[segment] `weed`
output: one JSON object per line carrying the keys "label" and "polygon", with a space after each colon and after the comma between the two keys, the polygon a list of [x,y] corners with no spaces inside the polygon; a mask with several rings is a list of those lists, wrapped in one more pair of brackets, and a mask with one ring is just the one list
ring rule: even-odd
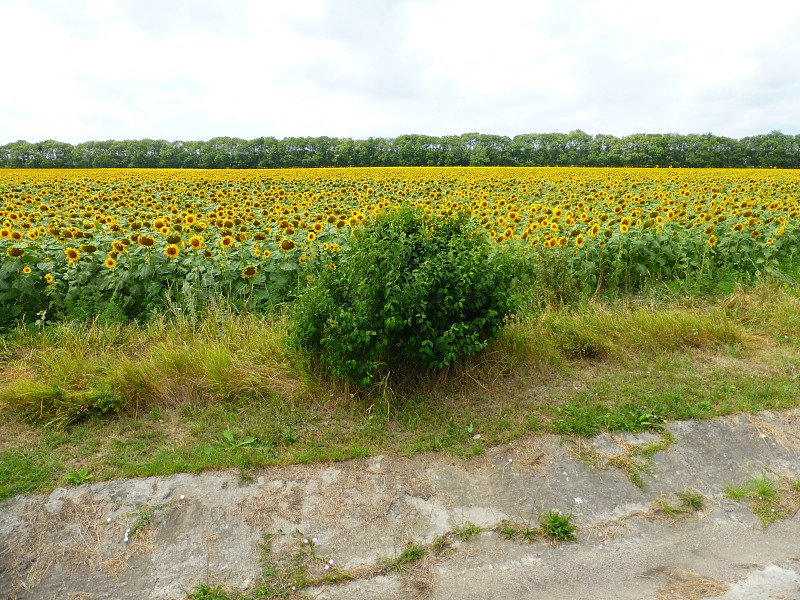
{"label": "weed", "polygon": [[690,490],[686,490],[683,492],[676,495],[681,501],[682,507],[686,510],[697,512],[702,511],[704,507],[705,499],[703,495],[697,492]]}
{"label": "weed", "polygon": [[451,547],[450,541],[446,535],[444,536],[436,536],[432,542],[431,549],[434,555],[440,556],[446,553]]}
{"label": "weed", "polygon": [[519,531],[521,538],[526,542],[531,542],[537,539],[542,536],[543,530],[537,527],[523,526]]}
{"label": "weed", "polygon": [[232,600],[231,596],[226,593],[222,585],[210,586],[206,584],[198,584],[186,596],[188,600]]}
{"label": "weed", "polygon": [[683,507],[671,504],[662,499],[656,501],[654,507],[653,507],[656,512],[662,514],[672,521],[684,515],[685,511]]}
{"label": "weed", "polygon": [[463,541],[467,541],[477,535],[481,533],[482,529],[477,525],[469,521],[453,530],[453,534],[457,537]]}
{"label": "weed", "polygon": [[250,484],[254,481],[254,477],[248,472],[244,466],[240,466],[238,476],[238,483],[240,487],[243,487]]}
{"label": "weed", "polygon": [[87,483],[91,479],[90,470],[87,466],[79,470],[71,472],[65,475],[64,477],[64,481],[70,484],[76,486]]}
{"label": "weed", "polygon": [[754,478],[750,482],[750,486],[752,495],[756,496],[758,500],[761,500],[769,502],[774,500],[778,492],[775,481],[763,474]]}
{"label": "weed", "polygon": [[747,483],[738,484],[733,482],[729,482],[723,487],[724,494],[729,498],[735,500],[739,500],[747,496],[751,490]]}
{"label": "weed", "polygon": [[551,540],[555,542],[570,541],[574,540],[577,527],[571,522],[572,516],[571,514],[564,515],[556,511],[551,511],[541,516],[540,521],[540,528],[543,535]]}
{"label": "weed", "polygon": [[256,438],[251,436],[237,441],[229,429],[227,429],[222,432],[223,443],[226,450],[231,450],[243,447],[251,446],[257,442]]}
{"label": "weed", "polygon": [[422,559],[428,552],[421,546],[417,544],[409,543],[398,556],[394,559],[386,562],[387,567],[391,570],[395,570],[399,572],[405,571],[412,565]]}
{"label": "weed", "polygon": [[500,533],[503,538],[507,540],[514,539],[521,534],[521,530],[513,524],[504,522],[501,526]]}
{"label": "weed", "polygon": [[759,519],[765,528],[777,521],[789,517],[797,510],[800,500],[797,496],[800,486],[798,480],[791,483],[774,478],[762,473],[741,484],[728,483],[724,488],[726,496],[736,500],[748,499],[750,509]]}

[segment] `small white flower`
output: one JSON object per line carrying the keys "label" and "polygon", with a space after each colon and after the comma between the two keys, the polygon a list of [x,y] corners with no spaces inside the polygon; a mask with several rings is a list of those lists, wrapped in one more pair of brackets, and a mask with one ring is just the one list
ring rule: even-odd
{"label": "small white flower", "polygon": [[332,565],[334,564],[334,560],[333,559],[329,559],[328,563],[330,564],[328,565]]}
{"label": "small white flower", "polygon": [[112,518],[110,517],[107,518],[107,523],[110,523],[112,520]]}
{"label": "small white flower", "polygon": [[313,537],[312,540],[313,543],[317,543],[317,537]]}
{"label": "small white flower", "polygon": [[328,565],[326,564],[324,569],[327,570],[331,569],[330,568],[330,565]]}
{"label": "small white flower", "polygon": [[180,495],[180,498],[179,498],[182,502],[185,498],[185,495]]}
{"label": "small white flower", "polygon": [[304,538],[303,541],[304,544],[308,544],[309,542],[310,541],[306,538]]}
{"label": "small white flower", "polygon": [[508,458],[508,462],[511,463],[513,462],[513,459],[512,458]]}

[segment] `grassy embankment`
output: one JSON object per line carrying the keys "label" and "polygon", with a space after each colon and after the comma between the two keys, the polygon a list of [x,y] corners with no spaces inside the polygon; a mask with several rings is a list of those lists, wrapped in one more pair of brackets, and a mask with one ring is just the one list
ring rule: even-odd
{"label": "grassy embankment", "polygon": [[379,453],[441,450],[464,456],[479,453],[490,445],[541,432],[592,435],[601,430],[636,430],[659,426],[664,420],[712,417],[736,412],[795,407],[800,401],[800,295],[784,285],[763,283],[722,297],[629,297],[623,300],[586,302],[580,309],[531,310],[509,325],[483,355],[413,382],[394,377],[371,389],[357,392],[325,381],[288,347],[286,316],[236,315],[217,310],[193,321],[180,316],[163,317],[145,325],[64,324],[16,330],[0,339],[0,499],[27,492],[46,491],[63,484],[237,467],[245,478],[251,468],[300,462],[339,460]]}

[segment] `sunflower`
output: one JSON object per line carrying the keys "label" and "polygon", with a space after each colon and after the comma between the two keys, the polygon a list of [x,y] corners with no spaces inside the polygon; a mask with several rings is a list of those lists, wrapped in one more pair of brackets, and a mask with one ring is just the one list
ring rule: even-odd
{"label": "sunflower", "polygon": [[585,241],[583,234],[578,234],[575,239],[575,247],[579,247],[583,245]]}
{"label": "sunflower", "polygon": [[280,250],[284,252],[288,252],[294,250],[296,246],[295,241],[288,239],[283,239],[280,244]]}
{"label": "sunflower", "polygon": [[200,236],[194,235],[189,238],[189,244],[194,250],[200,249],[204,247],[204,239]]}
{"label": "sunflower", "polygon": [[257,271],[256,267],[252,265],[248,265],[245,269],[242,270],[242,276],[246,278],[250,279],[256,276],[257,275]]}
{"label": "sunflower", "polygon": [[707,241],[708,247],[712,247],[716,245],[718,241],[718,239],[715,235],[711,235]]}
{"label": "sunflower", "polygon": [[44,276],[44,279],[47,284],[51,284],[53,282],[53,278],[52,274],[48,273],[47,272]]}
{"label": "sunflower", "polygon": [[271,251],[268,249],[267,249],[263,251],[262,257],[265,259],[269,259],[271,255]]}
{"label": "sunflower", "polygon": [[17,231],[11,231],[11,232],[10,236],[12,240],[17,241],[21,241],[23,237],[21,232]]}
{"label": "sunflower", "polygon": [[24,268],[23,266],[22,272],[27,275],[28,273],[29,275],[32,271],[30,267],[29,266],[25,266]]}
{"label": "sunflower", "polygon": [[12,247],[11,248],[7,248],[6,252],[9,257],[16,258],[21,256],[24,254],[24,250],[20,248]]}
{"label": "sunflower", "polygon": [[109,269],[113,269],[116,265],[117,264],[115,259],[109,256],[104,262],[104,266]]}
{"label": "sunflower", "polygon": [[66,260],[73,263],[80,259],[80,252],[76,249],[71,247],[67,247],[65,251]]}
{"label": "sunflower", "polygon": [[619,228],[621,233],[625,234],[626,233],[629,231],[629,225],[627,225],[624,223],[620,223]]}
{"label": "sunflower", "polygon": [[315,233],[319,233],[323,230],[324,226],[325,225],[321,222],[316,222],[313,227],[313,229]]}
{"label": "sunflower", "polygon": [[232,247],[234,242],[232,237],[230,236],[224,236],[220,243],[223,248],[228,248]]}
{"label": "sunflower", "polygon": [[165,255],[169,258],[173,258],[177,257],[180,251],[178,246],[174,244],[170,244],[166,246],[164,251]]}
{"label": "sunflower", "polygon": [[307,235],[307,238],[309,242],[313,242],[316,238],[316,235],[314,231],[309,231]]}
{"label": "sunflower", "polygon": [[137,239],[137,243],[142,246],[149,248],[155,245],[155,239],[149,235],[139,235]]}

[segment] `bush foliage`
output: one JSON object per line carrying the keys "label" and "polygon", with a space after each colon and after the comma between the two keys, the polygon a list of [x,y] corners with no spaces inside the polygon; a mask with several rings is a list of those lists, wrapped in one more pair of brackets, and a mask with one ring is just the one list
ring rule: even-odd
{"label": "bush foliage", "polygon": [[336,268],[323,272],[300,298],[294,313],[294,341],[302,348],[309,351],[334,375],[360,386],[369,385],[384,372],[420,368],[446,368],[459,358],[476,354],[486,347],[488,340],[497,333],[514,307],[510,271],[504,268],[499,257],[490,253],[490,246],[484,235],[476,230],[466,215],[434,218],[418,210],[404,208],[387,213],[356,235],[346,259]]}

